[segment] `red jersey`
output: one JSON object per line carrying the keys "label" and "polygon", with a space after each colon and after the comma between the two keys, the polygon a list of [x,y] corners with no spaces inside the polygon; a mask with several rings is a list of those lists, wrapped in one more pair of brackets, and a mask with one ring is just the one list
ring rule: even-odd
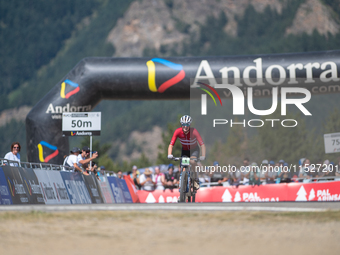
{"label": "red jersey", "polygon": [[177,129],[176,129],[171,140],[170,145],[174,146],[175,142],[178,137],[182,145],[183,150],[187,150],[194,149],[198,146],[197,144],[198,142],[201,146],[202,145],[204,144],[202,139],[198,131],[194,128],[190,128],[188,133],[186,135],[183,131],[181,127]]}

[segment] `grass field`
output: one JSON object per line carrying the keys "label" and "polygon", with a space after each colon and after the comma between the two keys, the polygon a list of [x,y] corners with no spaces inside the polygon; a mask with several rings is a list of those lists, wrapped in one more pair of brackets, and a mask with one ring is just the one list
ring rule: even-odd
{"label": "grass field", "polygon": [[231,254],[338,254],[340,250],[340,211],[301,213],[238,212],[175,212],[161,211],[127,212],[77,212],[48,213],[33,211],[29,213],[7,212],[0,213],[0,254],[114,254]]}

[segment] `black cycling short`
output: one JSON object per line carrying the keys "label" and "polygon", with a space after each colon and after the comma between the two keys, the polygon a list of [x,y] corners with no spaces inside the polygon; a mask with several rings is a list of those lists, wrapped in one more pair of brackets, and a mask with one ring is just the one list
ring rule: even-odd
{"label": "black cycling short", "polygon": [[190,150],[183,150],[183,149],[182,147],[181,157],[184,156],[190,157],[194,157],[198,159],[200,154],[200,149],[198,146],[194,149]]}

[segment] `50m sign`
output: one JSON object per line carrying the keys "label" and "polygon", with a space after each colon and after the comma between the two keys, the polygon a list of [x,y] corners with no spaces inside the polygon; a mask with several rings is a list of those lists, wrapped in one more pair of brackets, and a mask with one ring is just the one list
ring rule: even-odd
{"label": "50m sign", "polygon": [[63,113],[62,118],[62,131],[64,136],[76,136],[83,135],[81,136],[88,135],[90,136],[95,135],[100,135],[101,127],[101,112],[80,112],[76,113]]}

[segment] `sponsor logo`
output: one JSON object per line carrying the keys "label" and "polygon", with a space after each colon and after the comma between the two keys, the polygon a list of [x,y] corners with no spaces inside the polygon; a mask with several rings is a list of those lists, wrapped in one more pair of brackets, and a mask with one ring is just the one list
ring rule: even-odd
{"label": "sponsor logo", "polygon": [[[164,59],[158,58],[154,58],[150,60],[146,62],[146,64],[148,68],[148,84],[150,91],[155,92],[163,93],[165,90],[178,83],[185,78],[185,73],[181,64],[177,64]],[[156,70],[155,63],[159,63],[168,67],[174,70],[179,71],[177,75],[161,84],[157,90],[156,81]]]}
{"label": "sponsor logo", "polygon": [[32,195],[32,191],[31,187],[27,181],[25,177],[24,180],[24,181],[26,185],[26,187],[29,193],[29,195]]}
{"label": "sponsor logo", "polygon": [[[60,94],[61,98],[65,98],[67,99],[73,95],[79,92],[80,89],[78,84],[67,79],[65,81],[61,83],[61,87]],[[65,94],[66,85],[70,85],[70,86],[74,87],[74,89]]]}
{"label": "sponsor logo", "polygon": [[[50,160],[55,157],[59,154],[58,148],[55,146],[48,143],[44,141],[39,141],[41,142],[37,145],[39,153],[39,158],[40,162],[45,162],[46,164]],[[49,149],[53,151],[52,153],[45,158],[44,157],[43,155],[44,151],[43,146],[48,148]]]}
{"label": "sponsor logo", "polygon": [[11,180],[8,178],[8,180],[7,178],[8,186],[10,190],[12,197],[14,197],[15,193],[14,194],[15,190],[15,187]]}
{"label": "sponsor logo", "polygon": [[[210,89],[217,97],[222,107],[222,102],[220,97],[214,88],[207,84],[200,82],[197,83],[201,85],[202,85]],[[202,115],[206,115],[206,95],[204,94],[201,95],[202,105],[202,110],[204,110],[203,107],[205,107],[205,113],[202,113]],[[212,99],[214,102],[216,107],[217,104],[216,101],[214,97],[208,90],[201,87],[197,87],[207,93]]]}
{"label": "sponsor logo", "polygon": [[[52,114],[58,113],[60,114],[66,112],[87,112],[91,111],[92,106],[91,105],[81,106],[70,106],[70,104],[68,103],[64,106],[54,106],[52,105],[54,104],[50,103],[45,113],[47,114],[51,113]],[[61,114],[60,117],[61,119]]]}

